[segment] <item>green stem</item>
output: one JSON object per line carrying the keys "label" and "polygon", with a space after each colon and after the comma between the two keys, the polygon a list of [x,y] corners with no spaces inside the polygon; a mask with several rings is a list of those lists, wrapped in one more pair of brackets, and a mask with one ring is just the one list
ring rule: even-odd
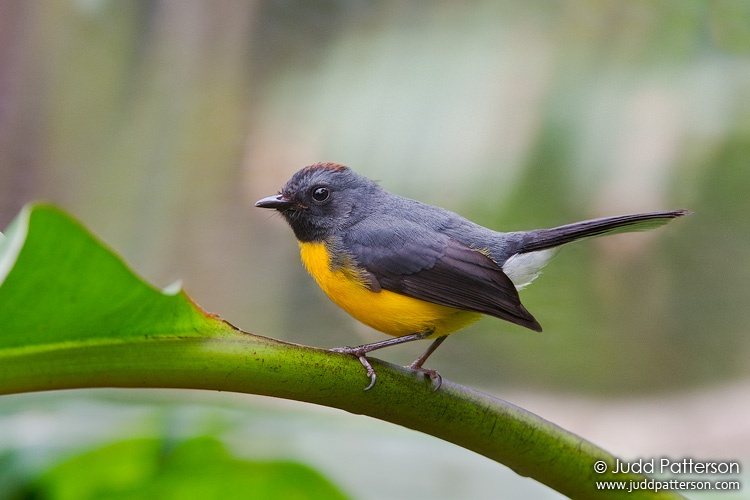
{"label": "green stem", "polygon": [[596,474],[593,469],[595,461],[604,460],[611,472],[615,457],[573,434],[531,413],[509,403],[447,381],[435,393],[429,378],[372,358],[372,364],[378,374],[377,385],[368,392],[362,391],[368,380],[360,363],[354,357],[238,332],[211,338],[163,338],[115,343],[72,344],[44,350],[8,350],[0,356],[0,394],[76,388],[110,387],[193,388],[264,395],[324,405],[384,420],[435,436],[486,456],[573,498],[682,498],[671,492],[652,493],[648,491],[597,491],[596,481],[643,481],[647,477],[634,474]]}

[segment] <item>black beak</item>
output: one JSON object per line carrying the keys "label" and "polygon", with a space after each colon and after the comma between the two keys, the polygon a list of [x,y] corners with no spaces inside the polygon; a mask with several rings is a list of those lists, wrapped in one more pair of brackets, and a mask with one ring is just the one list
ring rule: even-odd
{"label": "black beak", "polygon": [[263,208],[282,210],[289,207],[293,202],[288,198],[281,194],[270,196],[257,201],[255,204],[256,207]]}

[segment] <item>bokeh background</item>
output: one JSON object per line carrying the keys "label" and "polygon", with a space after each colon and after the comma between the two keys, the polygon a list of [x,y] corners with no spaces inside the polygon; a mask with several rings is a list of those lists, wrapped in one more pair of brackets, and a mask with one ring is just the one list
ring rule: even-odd
{"label": "bokeh background", "polygon": [[[27,201],[42,199],[63,206],[121,254],[141,276],[160,287],[178,280],[200,305],[250,332],[321,347],[351,345],[383,339],[332,305],[299,265],[296,242],[281,218],[252,207],[256,199],[276,192],[297,169],[319,160],[346,164],[394,192],[453,210],[500,231],[548,227],[587,218],[658,209],[688,208],[695,213],[653,233],[622,235],[572,245],[561,252],[521,297],[546,330],[541,335],[489,318],[450,338],[429,361],[445,377],[519,404],[621,456],[740,460],[750,469],[750,3],[742,0],[588,1],[239,1],[0,0],[0,228],[5,228]],[[353,498],[555,498],[557,494],[465,450],[391,425],[337,411],[258,397],[183,391],[115,391],[97,390],[0,397],[0,498],[66,458],[107,443],[139,437],[216,437],[238,457],[297,461],[313,467]],[[379,352],[377,357],[408,364],[426,346],[412,345]],[[694,498],[741,498],[723,493]]]}

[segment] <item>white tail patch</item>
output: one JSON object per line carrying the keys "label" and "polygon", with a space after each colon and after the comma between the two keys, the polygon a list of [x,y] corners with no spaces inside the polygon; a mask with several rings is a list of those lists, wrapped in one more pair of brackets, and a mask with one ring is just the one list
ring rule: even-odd
{"label": "white tail patch", "polygon": [[502,267],[503,271],[511,280],[518,291],[529,284],[540,274],[540,270],[544,267],[555,254],[556,249],[552,248],[531,252],[514,254],[506,260]]}

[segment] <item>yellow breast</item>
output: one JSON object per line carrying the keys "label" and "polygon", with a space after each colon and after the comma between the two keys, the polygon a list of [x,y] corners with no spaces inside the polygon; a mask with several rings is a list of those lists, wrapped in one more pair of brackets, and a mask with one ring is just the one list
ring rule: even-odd
{"label": "yellow breast", "polygon": [[415,333],[432,332],[432,337],[444,336],[471,324],[481,317],[479,313],[461,310],[432,303],[385,290],[374,292],[369,289],[361,272],[351,265],[344,265],[336,269],[332,268],[328,248],[325,243],[300,243],[301,258],[306,268],[329,298],[353,317],[372,328],[393,336],[402,336]]}

